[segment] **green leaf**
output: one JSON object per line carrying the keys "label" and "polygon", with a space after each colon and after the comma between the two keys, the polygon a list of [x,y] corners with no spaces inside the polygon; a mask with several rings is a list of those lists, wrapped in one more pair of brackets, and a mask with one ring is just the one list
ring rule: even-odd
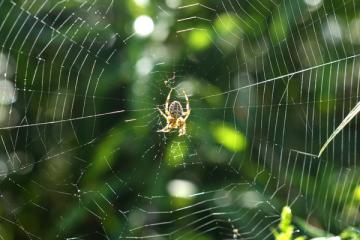
{"label": "green leaf", "polygon": [[291,224],[292,218],[292,213],[290,207],[286,206],[284,207],[283,207],[281,215],[281,221],[279,226],[282,231],[285,232],[286,232],[288,228]]}

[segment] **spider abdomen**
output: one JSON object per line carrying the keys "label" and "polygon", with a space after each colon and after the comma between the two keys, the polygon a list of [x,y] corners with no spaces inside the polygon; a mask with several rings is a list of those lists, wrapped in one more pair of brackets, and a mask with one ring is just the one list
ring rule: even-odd
{"label": "spider abdomen", "polygon": [[170,115],[175,118],[178,118],[182,116],[183,114],[183,109],[179,101],[174,101],[170,103],[169,109]]}

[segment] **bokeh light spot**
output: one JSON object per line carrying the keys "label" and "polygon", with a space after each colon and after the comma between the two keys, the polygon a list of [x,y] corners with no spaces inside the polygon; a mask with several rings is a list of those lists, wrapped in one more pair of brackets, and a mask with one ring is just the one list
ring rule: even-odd
{"label": "bokeh light spot", "polygon": [[0,180],[1,180],[5,179],[8,175],[8,167],[6,163],[4,161],[0,160]]}
{"label": "bokeh light spot", "polygon": [[195,185],[191,182],[186,180],[176,179],[171,181],[170,181],[167,186],[167,189],[170,195],[174,197],[183,198],[188,198],[190,197],[197,192],[197,189]]}
{"label": "bokeh light spot", "polygon": [[14,60],[11,56],[10,54],[5,54],[7,53],[0,52],[0,75],[1,75],[8,79],[12,78],[12,77],[14,74],[14,64],[15,66]]}
{"label": "bokeh light spot", "polygon": [[144,7],[148,5],[149,4],[149,0],[134,0],[135,4],[141,7]]}
{"label": "bokeh light spot", "polygon": [[153,60],[151,58],[147,57],[142,57],[144,58],[139,59],[136,64],[136,70],[138,74],[142,75],[146,75],[150,73],[154,66]]}
{"label": "bokeh light spot", "polygon": [[336,18],[329,18],[327,22],[323,27],[323,35],[326,40],[336,43],[341,41],[343,36],[342,27],[339,22]]}
{"label": "bokeh light spot", "polygon": [[150,35],[154,30],[154,23],[152,19],[148,16],[143,15],[138,17],[137,17],[134,22],[134,24],[133,26],[136,34],[141,37],[146,37]]}
{"label": "bokeh light spot", "polygon": [[218,16],[218,17],[215,22],[215,26],[219,33],[226,34],[232,33],[236,34],[240,31],[238,19],[237,20],[236,16],[229,14],[225,14]]}
{"label": "bokeh light spot", "polygon": [[203,29],[199,30],[201,29],[197,30],[194,30],[190,33],[188,41],[189,45],[194,49],[198,50],[202,50],[206,48],[210,45],[211,41],[210,32],[207,30]]}
{"label": "bokeh light spot", "polygon": [[15,102],[16,102],[17,96],[14,84],[10,81],[5,79],[1,80],[0,81],[0,104],[7,105],[11,104]]}
{"label": "bokeh light spot", "polygon": [[306,4],[310,7],[312,8],[316,8],[320,6],[322,4],[322,0],[304,0],[305,4]]}
{"label": "bokeh light spot", "polygon": [[360,185],[356,187],[354,191],[354,197],[356,201],[360,202]]}
{"label": "bokeh light spot", "polygon": [[165,1],[167,6],[170,8],[174,9],[180,6],[181,4],[181,0],[167,0]]}
{"label": "bokeh light spot", "polygon": [[215,139],[218,143],[222,145],[229,150],[233,152],[237,152],[245,150],[247,144],[245,136],[239,131],[237,131],[233,128],[224,124],[221,124],[217,123],[219,124],[214,124],[215,127],[214,127],[212,132]]}

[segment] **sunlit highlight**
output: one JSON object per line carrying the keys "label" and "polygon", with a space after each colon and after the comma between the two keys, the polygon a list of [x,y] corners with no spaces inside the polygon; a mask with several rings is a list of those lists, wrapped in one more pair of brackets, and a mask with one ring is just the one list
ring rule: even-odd
{"label": "sunlit highlight", "polygon": [[176,179],[169,182],[168,186],[167,184],[167,189],[170,195],[174,197],[184,198],[188,198],[192,195],[196,193],[197,189],[195,185],[192,182],[185,180]]}
{"label": "sunlit highlight", "polygon": [[15,102],[16,102],[17,97],[15,88],[13,83],[8,80],[4,79],[2,80],[0,80],[0,104],[7,105],[11,104]]}
{"label": "sunlit highlight", "polygon": [[141,37],[146,37],[150,35],[154,30],[154,23],[152,19],[148,16],[143,15],[136,18],[136,19],[133,26],[136,34]]}

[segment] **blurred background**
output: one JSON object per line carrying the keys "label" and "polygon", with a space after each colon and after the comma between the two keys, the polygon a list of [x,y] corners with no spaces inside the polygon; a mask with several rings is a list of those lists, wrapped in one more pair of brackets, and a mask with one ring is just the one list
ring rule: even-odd
{"label": "blurred background", "polygon": [[[279,223],[282,206],[288,205],[292,208],[295,235],[313,237],[337,235],[350,227],[358,231],[360,220],[360,186],[358,138],[358,121],[356,117],[340,132],[318,158],[321,147],[359,100],[360,54],[360,6],[356,0],[221,0],[214,1],[188,0],[107,0],[19,1],[0,0],[0,239],[13,239],[274,239],[272,231]],[[164,109],[166,98],[172,88],[171,101],[178,100],[185,107],[184,90],[190,99],[191,115],[186,121],[187,131],[186,136],[178,136],[178,130],[167,133],[156,132],[167,125],[157,108]]]}

